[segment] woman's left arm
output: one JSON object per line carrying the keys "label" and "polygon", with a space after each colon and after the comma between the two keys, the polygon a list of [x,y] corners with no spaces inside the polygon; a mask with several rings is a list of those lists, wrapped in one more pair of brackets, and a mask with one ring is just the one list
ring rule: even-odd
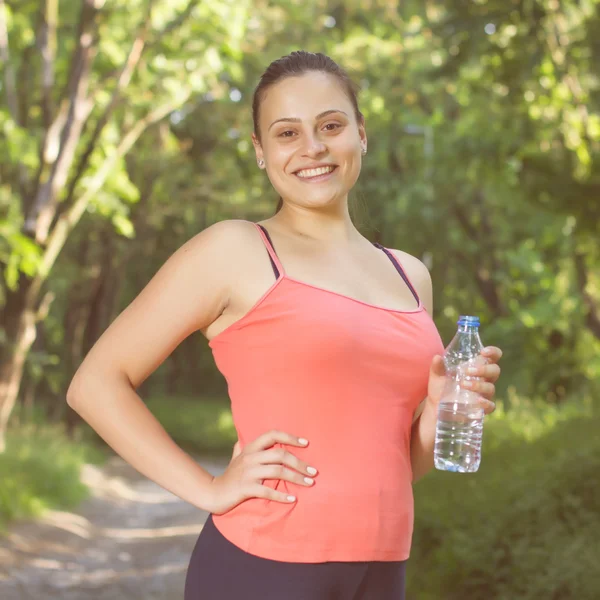
{"label": "woman's left arm", "polygon": [[[437,355],[433,358],[430,370],[427,397],[418,407],[414,414],[411,435],[411,463],[413,474],[413,483],[428,472],[434,467],[434,447],[438,405],[445,385],[445,367],[441,356]],[[493,399],[495,392],[495,383],[501,374],[498,364],[503,352],[497,347],[487,347],[481,352],[488,363],[481,367],[479,372],[472,375],[483,379],[473,383],[472,391],[479,393],[485,414],[489,414],[495,410]],[[406,270],[408,275],[429,315],[433,316],[433,297],[431,276],[426,266],[418,259],[403,251],[392,250]]]}

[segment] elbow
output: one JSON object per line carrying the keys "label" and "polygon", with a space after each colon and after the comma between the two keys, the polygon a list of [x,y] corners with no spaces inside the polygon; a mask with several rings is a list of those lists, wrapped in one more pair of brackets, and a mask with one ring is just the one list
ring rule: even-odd
{"label": "elbow", "polygon": [[95,402],[102,397],[114,396],[116,391],[120,390],[123,385],[133,389],[130,382],[129,378],[123,373],[116,372],[112,370],[86,369],[82,372],[81,367],[75,374],[69,385],[66,394],[66,401],[69,406],[77,412],[80,412],[83,401],[87,405]]}
{"label": "elbow", "polygon": [[415,472],[413,475],[412,479],[411,484],[414,485],[424,477],[429,471],[424,471],[426,472]]}
{"label": "elbow", "polygon": [[71,381],[66,393],[66,402],[71,408],[77,411],[77,407],[81,402],[81,398],[85,395],[87,395],[86,389],[89,390],[89,377],[88,370],[84,373],[80,367],[76,372]]}
{"label": "elbow", "polygon": [[66,402],[71,408],[75,410],[77,399],[80,394],[80,387],[81,389],[80,381],[81,377],[77,374],[76,374],[71,381],[67,390],[66,395]]}

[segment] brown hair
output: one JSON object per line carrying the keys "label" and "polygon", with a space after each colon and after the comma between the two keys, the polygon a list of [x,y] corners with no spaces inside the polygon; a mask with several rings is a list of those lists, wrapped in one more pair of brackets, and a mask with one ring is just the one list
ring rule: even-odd
{"label": "brown hair", "polygon": [[[357,122],[362,122],[364,118],[358,106],[358,98],[359,86],[353,82],[347,72],[329,57],[321,53],[313,53],[301,50],[295,51],[272,62],[262,75],[254,92],[252,108],[254,132],[259,142],[261,141],[259,123],[260,105],[268,88],[289,77],[297,77],[313,71],[323,72],[337,77],[353,106]],[[275,212],[279,211],[283,203],[281,197]]]}

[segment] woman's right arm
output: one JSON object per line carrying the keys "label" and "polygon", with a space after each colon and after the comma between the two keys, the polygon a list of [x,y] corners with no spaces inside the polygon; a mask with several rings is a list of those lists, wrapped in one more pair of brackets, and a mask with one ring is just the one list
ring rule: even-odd
{"label": "woman's right arm", "polygon": [[[243,252],[250,235],[257,235],[249,223],[241,221],[224,221],[208,228],[190,240],[171,256],[142,291],[108,328],[92,348],[75,374],[67,392],[67,402],[116,452],[142,474],[191,504],[211,512],[219,512],[241,494],[238,489],[245,483],[245,488],[263,494],[263,490],[239,480],[248,476],[241,468],[225,479],[228,485],[213,485],[213,476],[201,467],[172,440],[135,391],[183,340],[193,332],[204,329],[218,318],[227,307],[233,283],[241,277],[235,256]],[[267,438],[293,444],[292,435],[270,432]],[[298,468],[300,464],[290,455],[285,457],[285,462]],[[239,458],[238,463],[251,463],[247,455]],[[269,488],[261,486],[272,499],[277,499]],[[264,439],[261,448],[268,448],[269,440]],[[225,494],[230,498],[226,501],[221,497]],[[294,476],[297,480],[301,474],[296,472]],[[221,498],[214,498],[218,490]]]}

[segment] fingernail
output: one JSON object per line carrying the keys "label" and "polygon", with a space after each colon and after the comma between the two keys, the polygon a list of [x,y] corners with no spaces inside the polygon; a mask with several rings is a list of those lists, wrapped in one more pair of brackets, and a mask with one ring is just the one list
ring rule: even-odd
{"label": "fingernail", "polygon": [[296,497],[291,495],[289,496],[287,496],[287,500],[291,502],[294,502],[296,499]]}
{"label": "fingernail", "polygon": [[476,375],[479,371],[479,369],[475,367],[470,367],[467,369],[467,373],[472,375]]}
{"label": "fingernail", "polygon": [[472,388],[473,386],[473,382],[469,381],[464,381],[463,383],[462,381],[462,386],[468,388]]}
{"label": "fingernail", "polygon": [[315,475],[317,473],[317,469],[316,469],[312,467],[307,467],[307,472],[313,475]]}
{"label": "fingernail", "polygon": [[487,347],[482,350],[482,353],[487,354],[491,354],[493,351],[493,349]]}
{"label": "fingernail", "polygon": [[313,479],[308,477],[304,477],[304,482],[311,485],[315,482],[314,481]]}
{"label": "fingernail", "polygon": [[299,443],[303,445],[307,445],[309,441],[303,438],[299,438],[298,441]]}

